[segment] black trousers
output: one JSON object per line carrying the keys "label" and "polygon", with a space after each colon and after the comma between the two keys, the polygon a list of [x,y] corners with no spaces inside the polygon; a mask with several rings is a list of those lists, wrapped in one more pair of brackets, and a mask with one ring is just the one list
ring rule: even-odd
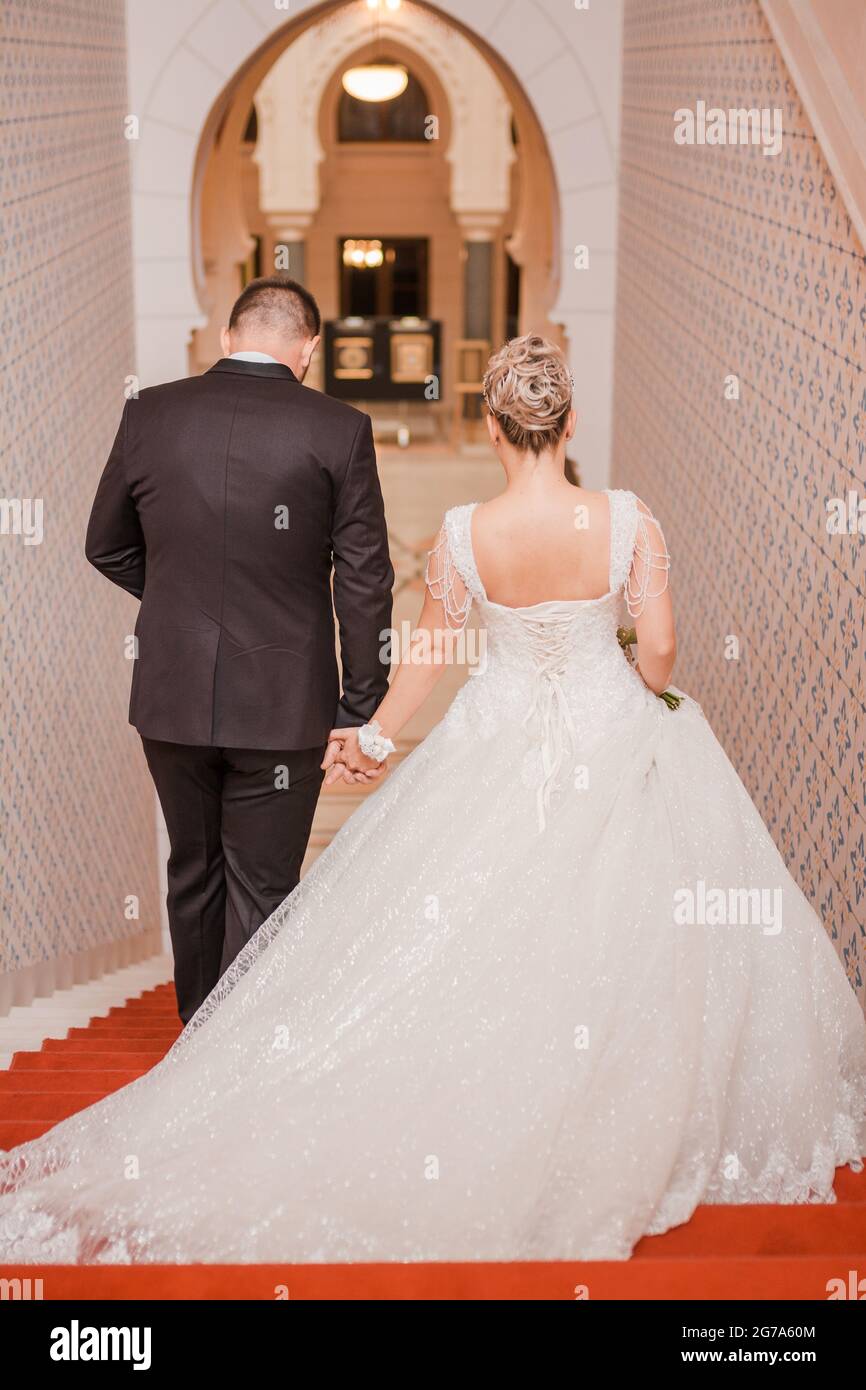
{"label": "black trousers", "polygon": [[281,752],[189,746],[142,738],[144,750],[164,814],[171,847],[168,869],[168,910],[180,1020],[188,1022],[230,964],[259,927],[297,885],[323,777],[320,767],[325,747]]}

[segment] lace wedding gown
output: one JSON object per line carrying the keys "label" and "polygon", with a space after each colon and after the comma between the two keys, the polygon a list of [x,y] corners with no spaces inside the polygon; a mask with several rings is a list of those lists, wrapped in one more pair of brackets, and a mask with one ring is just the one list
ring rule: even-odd
{"label": "lace wedding gown", "polygon": [[[487,632],[487,666],[468,680],[443,721],[352,818],[297,889],[260,929],[160,1065],[143,1078],[0,1160],[0,1262],[229,1262],[624,1258],[640,1236],[685,1221],[698,1203],[831,1201],[834,1170],[866,1152],[866,1026],[834,951],[697,706],[689,698],[673,713],[645,687],[618,647],[616,632],[641,522],[633,494],[611,492],[610,593],[603,598],[509,609],[488,600],[473,560],[469,506],[448,512],[430,580],[445,597],[459,574]],[[744,903],[767,908],[751,925]]]}

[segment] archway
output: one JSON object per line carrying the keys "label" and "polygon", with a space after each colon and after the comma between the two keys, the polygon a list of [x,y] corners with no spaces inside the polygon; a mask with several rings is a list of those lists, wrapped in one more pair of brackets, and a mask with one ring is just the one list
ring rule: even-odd
{"label": "archway", "polygon": [[[345,105],[341,74],[368,54],[354,6],[343,6],[326,25],[313,24],[279,53],[253,94],[254,110],[248,117],[244,90],[233,99],[204,158],[200,218],[204,282],[198,293],[209,325],[196,333],[189,367],[202,371],[219,354],[219,331],[246,276],[284,270],[307,282],[317,295],[326,321],[367,313],[431,317],[442,337],[440,386],[435,401],[406,406],[414,415],[414,428],[437,426],[442,438],[459,404],[453,390],[461,338],[498,343],[524,326],[561,336],[547,316],[557,290],[551,272],[558,198],[548,158],[539,156],[540,133],[526,121],[518,126],[512,105],[485,57],[459,32],[418,6],[406,6],[376,31],[391,60],[404,64],[414,89],[409,122],[391,140],[379,116],[399,114],[401,103],[355,109],[361,128],[348,141],[340,137],[340,115]],[[384,266],[352,272],[339,264],[339,248],[347,236],[387,238]],[[414,256],[421,262],[415,299],[406,287]],[[395,298],[389,266],[399,255],[401,293]],[[359,389],[356,399],[380,422],[374,400]],[[527,262],[526,278],[519,275],[508,252]]]}
{"label": "archway", "polygon": [[[588,483],[606,483],[610,446],[614,289],[615,143],[618,103],[619,6],[606,6],[564,15],[556,0],[536,0],[531,17],[493,0],[477,0],[470,12],[454,0],[433,4],[419,5],[462,34],[480,50],[504,84],[520,127],[538,141],[538,156],[549,160],[560,202],[559,230],[553,235],[551,264],[543,264],[517,241],[515,254],[524,254],[525,284],[534,277],[546,294],[551,284],[558,288],[549,314],[567,336],[581,413],[580,456]],[[203,322],[199,294],[204,281],[197,219],[205,158],[222,123],[231,120],[230,107],[239,113],[279,54],[310,25],[346,7],[350,0],[303,6],[287,21],[287,5],[255,0],[198,0],[181,12],[167,0],[147,6],[147,44],[137,44],[132,17],[131,106],[141,119],[141,138],[134,147],[134,245],[138,299],[137,326],[138,370],[143,384],[186,374],[189,333]],[[574,246],[587,244],[593,258],[591,275],[574,268]],[[360,23],[367,11],[365,0],[354,0]]]}

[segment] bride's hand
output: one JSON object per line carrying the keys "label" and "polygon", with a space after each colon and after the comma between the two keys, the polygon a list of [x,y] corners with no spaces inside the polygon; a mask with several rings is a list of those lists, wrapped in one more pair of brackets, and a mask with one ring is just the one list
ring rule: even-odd
{"label": "bride's hand", "polygon": [[322,766],[326,773],[324,786],[332,785],[342,778],[350,783],[361,783],[372,782],[381,776],[384,770],[384,765],[364,755],[359,748],[357,729],[336,729],[331,732],[328,746]]}

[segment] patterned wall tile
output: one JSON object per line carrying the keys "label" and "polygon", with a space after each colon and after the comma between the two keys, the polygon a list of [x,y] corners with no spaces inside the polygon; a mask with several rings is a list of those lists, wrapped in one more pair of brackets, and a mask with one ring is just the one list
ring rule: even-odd
{"label": "patterned wall tile", "polygon": [[[615,481],[643,495],[663,521],[672,556],[680,651],[676,680],[700,701],[801,885],[824,919],[855,989],[866,1004],[866,682],[863,663],[866,538],[858,534],[828,535],[826,499],[866,494],[866,259],[757,0],[627,0],[625,17],[614,465]],[[676,144],[673,112],[701,102],[712,108],[781,108],[784,129],[781,152],[773,157],[754,144]],[[724,398],[728,373],[739,378],[739,400]],[[726,658],[726,637],[739,639],[739,660]]]}
{"label": "patterned wall tile", "polygon": [[[125,377],[134,371],[128,146],[122,131],[127,102],[124,0],[76,0],[66,5],[4,0],[0,50],[0,117],[3,158],[0,164],[3,396],[0,448],[0,498],[43,499],[43,543],[25,546],[22,535],[0,534],[2,637],[0,660],[0,975],[72,955],[158,927],[153,795],[135,736],[125,722],[130,672],[122,641],[134,623],[135,605],[88,567],[82,548],[89,507],[120,416]],[[140,898],[139,919],[125,917],[125,898]]]}

